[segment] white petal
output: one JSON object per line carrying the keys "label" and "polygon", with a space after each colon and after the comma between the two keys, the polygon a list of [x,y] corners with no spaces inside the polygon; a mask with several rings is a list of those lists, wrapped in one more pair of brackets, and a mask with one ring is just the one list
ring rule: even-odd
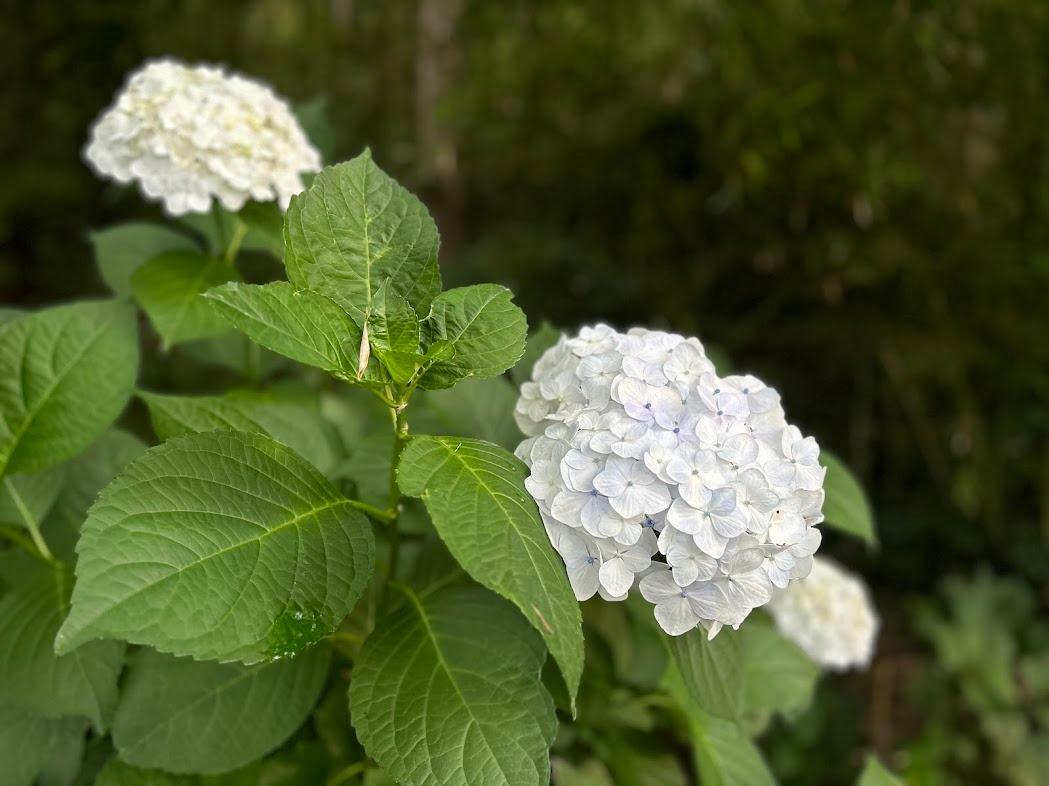
{"label": "white petal", "polygon": [[625,595],[633,584],[634,574],[628,567],[623,559],[617,558],[612,558],[601,565],[599,573],[601,585],[613,596]]}
{"label": "white petal", "polygon": [[684,634],[696,627],[700,619],[694,612],[688,599],[680,596],[677,598],[655,606],[654,616],[661,627],[668,635],[677,636]]}

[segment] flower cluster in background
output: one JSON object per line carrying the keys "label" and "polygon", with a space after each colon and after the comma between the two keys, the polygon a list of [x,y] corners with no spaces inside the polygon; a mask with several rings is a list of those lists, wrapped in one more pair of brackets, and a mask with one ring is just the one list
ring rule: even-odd
{"label": "flower cluster in background", "polygon": [[856,576],[846,571],[830,559],[819,557],[814,560],[809,576],[793,584],[784,592],[776,594],[769,607],[778,629],[783,635],[801,647],[813,661],[830,670],[838,671],[853,668],[867,668],[873,655],[879,623],[865,584]]}
{"label": "flower cluster in background", "polygon": [[173,215],[208,212],[214,197],[229,211],[238,211],[248,201],[279,201],[285,208],[291,197],[303,190],[302,173],[320,170],[321,156],[308,140],[288,105],[266,85],[210,66],[189,67],[169,60],[151,62],[132,75],[112,106],[94,124],[84,157],[101,174],[125,184],[137,180],[146,198],[162,201],[167,212]]}
{"label": "flower cluster in background", "polygon": [[552,543],[564,560],[575,595],[582,600],[599,593],[608,600],[623,600],[636,582],[642,595],[655,606],[655,617],[667,634],[680,635],[702,624],[713,637],[723,624],[738,627],[753,609],[770,602],[775,589],[807,575],[821,538],[824,469],[819,464],[817,443],[786,422],[777,392],[751,376],[718,377],[698,339],[637,328],[624,334],[599,324],[568,340],[564,337],[535,363],[532,380],[524,384],[514,415],[527,438],[516,451],[531,470],[525,484],[538,505]]}

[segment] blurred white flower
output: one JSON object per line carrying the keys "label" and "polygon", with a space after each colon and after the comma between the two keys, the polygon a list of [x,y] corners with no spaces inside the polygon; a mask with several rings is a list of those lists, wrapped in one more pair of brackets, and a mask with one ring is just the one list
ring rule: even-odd
{"label": "blurred white flower", "polygon": [[754,608],[768,603],[774,590],[807,575],[820,540],[823,469],[819,466],[817,444],[786,423],[778,394],[750,375],[718,378],[698,339],[635,328],[624,335],[605,325],[583,328],[575,338],[562,338],[535,363],[532,380],[524,384],[514,415],[526,436],[516,452],[532,471],[525,484],[539,506],[551,541],[565,561],[574,592],[582,600],[599,593],[608,600],[623,600],[637,584],[665,631],[676,636],[702,625],[712,637],[724,624],[738,627]]}
{"label": "blurred white flower", "polygon": [[285,209],[291,197],[304,189],[301,173],[320,170],[321,160],[286,103],[264,84],[209,66],[187,66],[168,60],[150,62],[130,76],[124,88],[93,126],[84,156],[98,173],[125,184],[137,180],[145,197],[163,202],[166,211],[173,215],[208,212],[214,197],[228,210],[237,211],[248,201],[278,201]]}
{"label": "blurred white flower", "polygon": [[788,589],[778,592],[770,604],[769,609],[780,632],[800,647],[817,663],[832,671],[867,667],[872,658],[879,622],[866,587],[860,578],[846,571],[831,560],[822,557],[813,559],[809,576],[790,585]]}

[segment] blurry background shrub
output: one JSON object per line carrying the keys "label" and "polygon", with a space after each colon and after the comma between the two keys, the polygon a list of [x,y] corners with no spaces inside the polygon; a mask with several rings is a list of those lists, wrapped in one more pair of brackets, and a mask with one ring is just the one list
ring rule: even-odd
{"label": "blurry background shrub", "polygon": [[[384,167],[424,197],[443,227],[443,265],[451,284],[496,279],[511,286],[532,321],[640,323],[694,334],[780,389],[799,426],[848,460],[870,488],[883,540],[876,554],[830,535],[827,546],[867,575],[886,623],[878,657],[868,676],[827,680],[815,708],[793,728],[769,736],[770,754],[792,783],[837,783],[826,764],[872,744],[917,783],[1032,783],[1048,765],[1045,624],[1049,563],[1049,5],[978,0],[812,1],[627,0],[361,1],[78,0],[72,3],[29,3],[0,16],[0,153],[0,299],[6,305],[44,302],[101,289],[86,233],[113,221],[158,215],[133,193],[99,182],[80,160],[87,129],[130,71],[150,56],[221,62],[272,83],[301,105],[331,161],[371,146]],[[201,389],[208,381],[182,376],[179,385]],[[945,600],[931,599],[951,574]]]}

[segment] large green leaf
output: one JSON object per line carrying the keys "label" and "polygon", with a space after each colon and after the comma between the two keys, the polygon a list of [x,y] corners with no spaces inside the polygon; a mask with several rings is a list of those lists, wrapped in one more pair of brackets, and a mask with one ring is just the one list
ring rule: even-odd
{"label": "large green leaf", "polygon": [[163,348],[168,349],[174,344],[221,334],[229,328],[227,321],[214,311],[202,296],[205,291],[221,284],[239,279],[236,269],[224,260],[189,251],[171,251],[157,256],[134,272],[131,278],[132,289],[136,299],[145,311],[162,339]]}
{"label": "large green leaf", "polygon": [[12,704],[42,718],[87,717],[98,731],[104,730],[110,722],[117,698],[117,680],[123,664],[125,645],[121,642],[94,642],[64,656],[57,656],[53,649],[54,638],[67,612],[72,576],[68,568],[58,565],[41,567],[30,580],[20,584],[0,600],[0,704]]}
{"label": "large green leaf", "polygon": [[241,767],[280,746],[304,721],[317,702],[327,674],[331,650],[319,645],[293,658],[247,666],[179,658],[147,649],[137,652],[125,680],[112,731],[113,741],[123,761],[140,767],[156,768],[179,773],[222,773]]}
{"label": "large green leaf", "polygon": [[863,770],[857,783],[857,786],[903,786],[903,781],[896,776],[881,764],[872,754],[867,759]]}
{"label": "large green leaf", "polygon": [[139,438],[119,429],[111,429],[85,451],[66,465],[62,465],[64,479],[58,496],[42,524],[42,531],[51,549],[58,558],[70,563],[74,562],[75,554],[74,548],[89,508],[101,490],[133,459],[145,452],[147,446]]}
{"label": "large green leaf", "polygon": [[840,459],[825,450],[820,454],[820,461],[827,469],[823,487],[826,495],[823,510],[827,524],[838,529],[861,538],[871,544],[877,542],[873,514],[865,493],[860,483]]}
{"label": "large green leaf", "polygon": [[215,310],[253,341],[279,354],[304,364],[320,368],[340,378],[350,380],[356,379],[358,355],[362,331],[335,302],[314,292],[296,289],[288,282],[274,282],[266,285],[226,284],[210,291],[205,295]]}
{"label": "large green leaf", "polygon": [[534,502],[524,489],[525,466],[505,449],[480,440],[423,436],[413,438],[402,454],[398,470],[398,480],[402,493],[422,499],[437,530],[454,557],[474,579],[515,603],[543,637],[560,668],[573,702],[583,669],[583,639],[579,607],[570,588],[564,566],[550,544]]}
{"label": "large green leaf", "polygon": [[736,719],[740,715],[743,699],[744,671],[739,632],[725,628],[712,640],[708,640],[705,630],[698,628],[686,634],[670,638],[671,651],[683,682],[697,706],[706,713],[723,718]]}
{"label": "large green leaf", "polygon": [[751,618],[739,631],[744,673],[743,706],[748,712],[757,713],[775,712],[786,713],[798,712],[808,707],[821,672],[818,666],[797,646],[780,635],[765,621]]}
{"label": "large green leaf", "polygon": [[145,223],[123,223],[90,233],[89,238],[93,246],[100,275],[110,290],[119,295],[131,295],[131,277],[138,268],[159,254],[170,251],[193,251],[198,247],[189,236],[161,225]]}
{"label": "large green leaf", "polygon": [[453,289],[442,293],[433,300],[430,313],[423,325],[423,341],[428,347],[439,341],[447,341],[454,352],[450,358],[435,362],[423,376],[419,386],[430,389],[450,387],[462,378],[496,376],[513,367],[524,354],[527,330],[527,322],[523,313],[512,301],[512,292],[492,283]]}
{"label": "large green leaf", "polygon": [[475,586],[446,589],[420,597],[406,588],[409,602],[394,614],[381,620],[364,645],[355,665],[350,687],[351,718],[366,752],[397,782],[425,786],[484,783],[546,786],[550,781],[548,750],[557,728],[553,702],[539,680],[545,653],[539,640],[509,604]]}
{"label": "large green leaf", "polygon": [[685,715],[692,744],[694,762],[703,786],[775,786],[775,780],[756,745],[749,739],[737,723],[710,715],[697,705],[690,690],[676,667],[671,667],[664,676],[664,686],[681,707]]}
{"label": "large green leaf", "polygon": [[36,780],[37,776],[48,764],[62,747],[75,743],[75,739],[84,733],[86,722],[75,717],[57,720],[40,717],[11,704],[0,702],[0,781],[5,786],[31,786]]}
{"label": "large green leaf", "polygon": [[134,311],[129,305],[112,301],[91,301],[45,309],[0,325],[0,474],[39,471],[73,457],[101,435],[121,413],[132,392],[138,367],[138,345]]}
{"label": "large green leaf", "polygon": [[444,434],[482,439],[512,450],[523,439],[512,415],[518,393],[504,376],[485,379],[466,379],[451,390],[420,391],[412,399],[411,421],[414,428],[423,433]]}
{"label": "large green leaf", "polygon": [[216,396],[175,396],[141,392],[137,395],[147,404],[155,431],[162,441],[181,435],[224,429],[264,434],[288,446],[319,469],[323,474],[328,475],[339,460],[333,433],[317,407],[272,392],[249,390],[239,390]]}
{"label": "large green leaf", "polygon": [[92,638],[113,637],[200,659],[256,661],[295,653],[332,631],[354,605],[373,573],[374,544],[370,526],[318,471],[284,445],[258,434],[212,432],[175,438],[137,458],[101,494],[83,527],[71,613],[56,638],[56,649],[64,654]]}
{"label": "large green leaf", "polygon": [[410,304],[417,314],[425,315],[440,288],[437,254],[439,239],[436,226],[423,204],[375,165],[368,150],[353,160],[324,169],[305,192],[293,198],[285,219],[285,263],[289,280],[298,288],[308,289],[327,296],[344,308],[362,329],[371,311],[374,295],[383,283]]}

